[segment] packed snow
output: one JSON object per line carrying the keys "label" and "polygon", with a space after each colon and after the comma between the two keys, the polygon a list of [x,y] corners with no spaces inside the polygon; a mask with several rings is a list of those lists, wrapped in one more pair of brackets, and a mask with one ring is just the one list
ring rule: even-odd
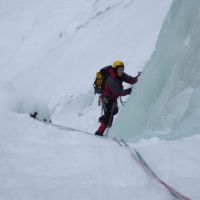
{"label": "packed snow", "polygon": [[[139,82],[130,98],[123,98],[127,101],[125,108],[120,105],[120,112],[109,134],[123,138],[129,139],[130,145],[138,150],[156,173],[165,181],[185,195],[195,200],[199,199],[200,175],[199,171],[200,161],[198,126],[199,112],[198,65],[199,41],[198,37],[199,7],[198,0],[185,1],[175,0],[170,10],[172,0],[113,0],[109,1],[101,0],[83,0],[75,1],[57,0],[37,0],[33,1],[17,0],[13,1],[9,0],[5,2],[0,1],[0,24],[2,28],[0,34],[0,200],[44,200],[67,199],[74,200],[111,199],[164,200],[171,199],[171,195],[142,169],[131,157],[127,149],[121,147],[110,138],[102,138],[93,135],[98,126],[98,118],[101,113],[101,109],[98,105],[98,96],[94,95],[92,86],[96,72],[102,67],[111,64],[116,60],[123,60],[126,65],[125,71],[134,76],[139,71],[144,70]],[[136,129],[128,124],[144,119],[142,113],[134,113],[139,101],[143,102],[142,97],[144,98],[151,120],[147,121],[148,126],[139,127],[140,132],[136,133]],[[162,96],[158,95],[163,86],[155,81],[155,88],[150,88],[154,83],[150,82],[164,77],[163,85],[170,74],[169,79],[173,80]],[[187,67],[194,69],[185,80],[191,85],[186,89],[185,82],[179,82],[179,77],[186,77]],[[178,135],[175,140],[169,141],[159,135],[168,133]],[[181,48],[180,54],[185,53],[179,62],[173,62],[177,56],[176,51]],[[167,72],[161,69],[161,64],[168,65],[167,61],[173,64]],[[181,30],[185,28],[185,23],[181,23],[181,15],[186,21],[188,26],[183,36]],[[148,100],[149,90],[154,90],[155,95],[152,101]],[[162,106],[162,98],[171,96],[171,101]],[[174,60],[169,60],[164,56],[170,52]],[[38,113],[37,121],[30,117],[34,112]],[[167,112],[167,119],[176,121],[163,123]],[[175,44],[176,33],[182,36]],[[183,65],[183,72],[180,65],[189,59],[188,64]],[[74,129],[82,130],[90,134],[74,131]],[[188,133],[193,123],[198,124]],[[159,123],[161,128],[157,129],[156,123]],[[51,119],[53,124],[44,122],[44,118],[49,123]],[[176,132],[171,130],[172,123]],[[196,49],[196,58],[192,57]],[[177,84],[177,91],[172,87]],[[147,97],[140,91],[147,92]],[[173,27],[174,33],[168,30]],[[176,47],[171,50],[172,43]],[[181,136],[180,130],[185,131]]]}

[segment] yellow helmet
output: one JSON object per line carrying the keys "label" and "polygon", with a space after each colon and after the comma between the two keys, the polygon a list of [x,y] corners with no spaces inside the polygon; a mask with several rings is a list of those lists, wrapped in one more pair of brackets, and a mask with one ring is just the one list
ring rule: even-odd
{"label": "yellow helmet", "polygon": [[121,61],[115,61],[112,65],[112,67],[116,69],[116,68],[120,67],[124,67],[124,63]]}

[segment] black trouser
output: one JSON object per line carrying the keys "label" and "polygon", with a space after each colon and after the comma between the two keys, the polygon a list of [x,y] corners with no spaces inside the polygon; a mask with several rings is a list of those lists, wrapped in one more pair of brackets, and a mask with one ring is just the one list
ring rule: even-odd
{"label": "black trouser", "polygon": [[115,116],[118,112],[118,109],[117,100],[111,100],[106,98],[106,99],[104,98],[102,105],[103,107],[104,115],[102,115],[99,119],[99,121],[104,123],[106,126],[111,127],[112,125],[114,114]]}

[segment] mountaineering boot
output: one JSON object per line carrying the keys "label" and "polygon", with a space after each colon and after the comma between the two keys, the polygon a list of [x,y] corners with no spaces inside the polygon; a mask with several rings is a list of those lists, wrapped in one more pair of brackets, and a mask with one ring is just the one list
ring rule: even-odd
{"label": "mountaineering boot", "polygon": [[103,136],[103,134],[107,127],[104,123],[101,123],[101,124],[98,129],[95,133],[95,135]]}
{"label": "mountaineering boot", "polygon": [[102,136],[103,136],[102,133],[96,131],[95,134],[95,135]]}

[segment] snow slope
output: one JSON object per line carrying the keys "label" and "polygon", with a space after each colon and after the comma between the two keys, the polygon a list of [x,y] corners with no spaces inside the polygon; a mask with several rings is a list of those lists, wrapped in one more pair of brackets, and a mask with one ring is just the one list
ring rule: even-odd
{"label": "snow slope", "polygon": [[[137,199],[146,199],[146,193],[152,199],[168,199],[166,192],[153,182],[149,185],[151,181],[140,168],[130,158],[129,153],[111,141],[93,136],[63,131],[36,121],[23,114],[22,115],[0,112],[0,123],[1,129],[0,152],[1,157],[0,162],[0,199],[5,200],[21,199],[19,200],[35,199],[39,200],[46,199],[74,199],[78,200],[87,199],[132,199],[133,195]],[[12,123],[12,128],[9,127]]]}
{"label": "snow slope", "polygon": [[117,59],[123,59],[127,64],[127,72],[136,73],[138,68],[142,68],[144,64],[148,59],[152,51],[163,20],[169,7],[171,0],[166,1],[150,0],[148,4],[143,0],[129,1],[131,0],[93,1],[81,0],[77,2],[71,1],[60,0],[56,2],[48,0],[42,1],[20,1],[14,5],[6,3],[0,11],[1,16],[0,21],[3,30],[0,34],[0,53],[1,57],[0,62],[0,76],[1,80],[10,81],[19,89],[29,93],[35,96],[39,96],[45,99],[54,95],[58,96],[64,92],[67,94],[75,94],[80,93],[80,90],[85,93],[91,88],[95,72],[101,67],[110,64]]}

